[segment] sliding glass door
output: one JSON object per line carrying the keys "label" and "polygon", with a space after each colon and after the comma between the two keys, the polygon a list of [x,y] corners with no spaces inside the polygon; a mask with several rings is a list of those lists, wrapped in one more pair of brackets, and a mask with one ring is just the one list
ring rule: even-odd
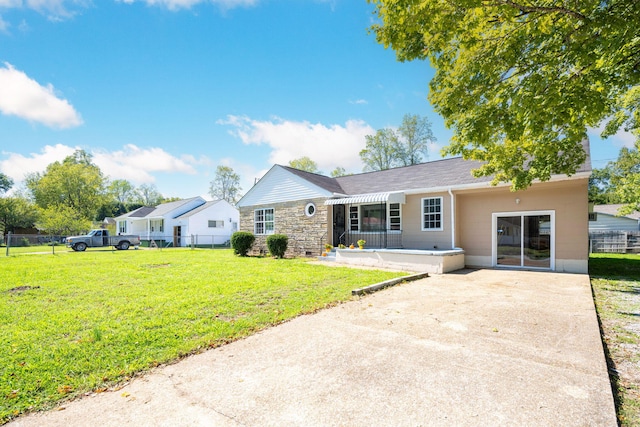
{"label": "sliding glass door", "polygon": [[519,212],[499,214],[493,214],[493,223],[494,235],[493,251],[494,265],[510,267],[554,269],[554,212],[549,212]]}

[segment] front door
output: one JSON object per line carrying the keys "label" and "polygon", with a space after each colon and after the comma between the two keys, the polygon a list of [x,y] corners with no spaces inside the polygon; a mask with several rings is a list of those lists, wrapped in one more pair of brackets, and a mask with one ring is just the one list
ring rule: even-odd
{"label": "front door", "polygon": [[343,235],[345,231],[345,205],[333,205],[333,245],[337,247],[340,243],[344,243],[344,241],[341,242],[340,239]]}
{"label": "front door", "polygon": [[181,226],[174,226],[173,231],[173,246],[176,247],[180,247],[181,245],[181,241],[180,243],[181,237]]}
{"label": "front door", "polygon": [[520,212],[493,214],[493,258],[495,266],[505,267],[554,269],[554,242],[554,211],[542,211],[540,212]]}

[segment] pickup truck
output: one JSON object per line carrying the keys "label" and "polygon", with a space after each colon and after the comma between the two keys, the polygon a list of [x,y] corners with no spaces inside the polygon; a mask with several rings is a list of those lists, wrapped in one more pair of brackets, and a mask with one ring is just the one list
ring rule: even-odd
{"label": "pickup truck", "polygon": [[87,247],[100,247],[113,246],[119,250],[127,250],[132,245],[136,247],[140,245],[140,237],[135,235],[122,235],[110,236],[108,230],[104,229],[91,230],[87,235],[77,236],[71,236],[66,238],[66,245],[76,251],[85,251]]}

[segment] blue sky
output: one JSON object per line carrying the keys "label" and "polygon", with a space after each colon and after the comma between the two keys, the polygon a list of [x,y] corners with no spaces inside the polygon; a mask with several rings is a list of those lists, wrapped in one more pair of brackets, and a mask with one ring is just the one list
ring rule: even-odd
{"label": "blue sky", "polygon": [[[0,0],[0,171],[13,178],[18,188],[26,173],[43,171],[49,163],[62,159],[80,147],[93,155],[94,161],[110,179],[127,179],[135,185],[154,184],[165,197],[207,196],[217,165],[229,165],[240,175],[243,193],[275,163],[284,164],[303,155],[312,158],[326,175],[338,165],[353,173],[363,170],[358,153],[365,145],[365,136],[381,128],[398,126],[406,113],[429,117],[439,142],[431,148],[430,161],[439,158],[439,151],[451,135],[427,101],[428,83],[433,74],[427,62],[400,63],[366,32],[373,20],[372,7],[363,0]],[[593,166],[598,168],[615,159],[622,145],[632,146],[631,135],[621,134],[601,142],[595,129],[591,134]]]}

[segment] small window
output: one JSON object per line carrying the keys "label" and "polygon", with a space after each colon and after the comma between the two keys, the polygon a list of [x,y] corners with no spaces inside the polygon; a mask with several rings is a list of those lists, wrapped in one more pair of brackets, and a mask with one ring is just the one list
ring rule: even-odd
{"label": "small window", "polygon": [[433,197],[431,198],[426,198],[422,199],[422,231],[439,231],[443,230],[442,215],[442,197]]}
{"label": "small window", "polygon": [[209,220],[208,223],[208,227],[211,228],[224,228],[224,221],[218,220]]}
{"label": "small window", "polygon": [[400,203],[393,203],[389,205],[389,230],[401,230],[401,222]]}
{"label": "small window", "polygon": [[274,225],[275,213],[274,208],[266,208],[262,209],[256,209],[254,212],[254,234],[258,235],[273,234],[274,232]]}
{"label": "small window", "polygon": [[316,207],[314,203],[310,202],[305,206],[305,212],[306,216],[310,217],[314,216],[316,211]]}
{"label": "small window", "polygon": [[358,231],[359,229],[359,210],[358,206],[351,206],[349,210],[350,231]]}

